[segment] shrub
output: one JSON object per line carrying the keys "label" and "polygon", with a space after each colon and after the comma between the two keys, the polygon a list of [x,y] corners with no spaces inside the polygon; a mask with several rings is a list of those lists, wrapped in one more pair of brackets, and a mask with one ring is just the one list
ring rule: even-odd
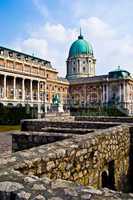
{"label": "shrub", "polygon": [[19,124],[22,119],[32,118],[36,117],[32,114],[35,112],[33,112],[33,108],[30,108],[29,112],[27,112],[26,108],[21,106],[20,107],[16,106],[17,107],[0,106],[0,124],[3,125],[10,124],[15,125]]}

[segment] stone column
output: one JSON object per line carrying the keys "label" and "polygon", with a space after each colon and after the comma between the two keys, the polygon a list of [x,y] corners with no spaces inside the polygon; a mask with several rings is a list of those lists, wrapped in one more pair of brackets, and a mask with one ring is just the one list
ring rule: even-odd
{"label": "stone column", "polygon": [[126,108],[126,100],[127,102],[126,95],[126,83],[124,81],[123,86],[123,96],[124,94],[123,98],[125,106]]}
{"label": "stone column", "polygon": [[126,100],[127,104],[127,108],[130,113],[130,94],[129,96],[130,92],[130,86],[128,82],[126,84],[126,97],[127,99]]}
{"label": "stone column", "polygon": [[125,108],[127,108],[128,95],[127,91],[128,87],[127,89],[127,84],[128,83],[124,82],[123,87],[124,98]]}
{"label": "stone column", "polygon": [[106,103],[108,103],[109,97],[109,87],[107,83],[106,85]]}
{"label": "stone column", "polygon": [[122,100],[122,97],[121,99],[122,95],[122,91],[121,84],[119,86],[119,102],[123,101]]}
{"label": "stone column", "polygon": [[32,86],[34,86],[32,84],[33,80],[30,80],[30,91],[31,101],[33,101],[33,90]]}
{"label": "stone column", "polygon": [[13,84],[13,88],[14,100],[16,99],[16,77],[14,77]]}
{"label": "stone column", "polygon": [[105,96],[104,85],[102,85],[102,102],[105,103]]}
{"label": "stone column", "polygon": [[41,109],[41,105],[42,104],[38,103],[38,118],[41,118],[42,113]]}
{"label": "stone column", "polygon": [[46,82],[44,83],[45,85],[44,98],[44,102],[45,106],[44,104],[45,108],[45,113],[47,113],[47,98],[46,94],[47,86]]}
{"label": "stone column", "polygon": [[22,100],[25,101],[25,79],[22,79]]}
{"label": "stone column", "polygon": [[40,82],[38,80],[38,102],[40,102]]}
{"label": "stone column", "polygon": [[7,97],[7,85],[6,81],[7,79],[7,75],[4,75],[4,99],[8,98]]}

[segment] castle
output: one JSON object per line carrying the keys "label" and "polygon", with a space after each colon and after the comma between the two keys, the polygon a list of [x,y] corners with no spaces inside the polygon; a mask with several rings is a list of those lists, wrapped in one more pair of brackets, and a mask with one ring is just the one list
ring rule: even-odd
{"label": "castle", "polygon": [[58,94],[60,98],[61,103],[65,111],[66,107],[76,108],[74,107],[86,108],[98,105],[103,106],[114,105],[121,111],[127,115],[133,115],[133,79],[131,75],[128,71],[124,70],[119,67],[115,70],[110,72],[106,75],[96,76],[95,70],[96,66],[96,59],[94,55],[93,49],[91,44],[85,40],[81,32],[78,39],[71,45],[67,61],[67,71],[66,78],[62,78],[58,77],[58,71],[52,67],[50,62],[45,60],[16,51],[2,47],[0,47],[0,103],[7,106],[24,106],[28,105],[31,107],[36,107],[39,113],[47,112],[51,111],[53,97]]}

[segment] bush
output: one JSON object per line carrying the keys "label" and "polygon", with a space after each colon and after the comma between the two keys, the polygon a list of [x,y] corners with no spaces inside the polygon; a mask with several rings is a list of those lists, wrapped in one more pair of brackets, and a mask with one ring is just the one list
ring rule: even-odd
{"label": "bush", "polygon": [[33,115],[33,108],[30,108],[29,112],[28,113],[25,107],[12,107],[0,106],[0,125],[8,125],[6,124],[15,125],[20,124],[20,122],[22,119],[26,119],[36,117],[34,116]]}
{"label": "bush", "polygon": [[76,116],[80,115],[78,116],[126,116],[125,114],[118,110],[116,106],[94,106],[96,107],[84,108],[71,108],[70,110],[72,115]]}

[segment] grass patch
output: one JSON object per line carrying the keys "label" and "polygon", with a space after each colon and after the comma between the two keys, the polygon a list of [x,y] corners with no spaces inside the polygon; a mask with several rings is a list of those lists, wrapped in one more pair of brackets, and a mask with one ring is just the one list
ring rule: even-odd
{"label": "grass patch", "polygon": [[20,125],[0,125],[0,132],[3,132],[15,130],[20,130]]}

